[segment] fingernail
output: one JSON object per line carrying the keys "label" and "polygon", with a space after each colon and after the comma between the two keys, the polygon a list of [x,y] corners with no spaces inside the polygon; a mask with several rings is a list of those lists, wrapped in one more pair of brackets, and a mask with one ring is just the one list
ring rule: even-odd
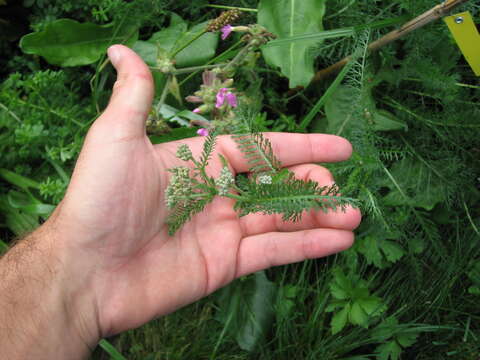
{"label": "fingernail", "polygon": [[114,46],[110,46],[107,51],[108,56],[113,65],[116,67],[120,60],[121,56],[121,51],[117,45],[112,45]]}

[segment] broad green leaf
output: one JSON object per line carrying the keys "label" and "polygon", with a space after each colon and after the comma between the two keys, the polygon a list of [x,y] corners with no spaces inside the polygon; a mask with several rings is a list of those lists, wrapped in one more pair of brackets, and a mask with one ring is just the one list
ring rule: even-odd
{"label": "broad green leaf", "polygon": [[98,25],[91,23],[80,23],[74,20],[68,19],[59,19],[47,25],[45,30],[25,35],[20,42],[20,46],[24,53],[38,55],[44,57],[50,64],[62,66],[74,66],[87,65],[98,61],[110,45],[118,43],[123,43],[129,46],[133,45],[138,35],[137,28],[129,27],[116,26],[112,23],[107,25]]}
{"label": "broad green leaf", "polygon": [[177,128],[166,134],[161,136],[155,135],[150,136],[150,139],[153,144],[158,144],[173,141],[179,140],[192,137],[197,136],[196,132],[198,128],[192,128],[180,127],[182,128]]}
{"label": "broad green leaf", "polygon": [[397,344],[398,343],[394,340],[391,341],[385,344],[380,345],[376,348],[377,358],[379,360],[398,360],[402,351],[402,348]]}
{"label": "broad green leaf", "polygon": [[331,326],[332,334],[334,335],[340,332],[345,326],[346,325],[350,309],[350,305],[348,304],[340,311],[333,316],[331,322]]}
{"label": "broad green leaf", "polygon": [[[446,197],[444,190],[443,179],[440,179],[435,172],[435,169],[416,159],[412,158],[405,158],[399,162],[395,163],[390,172],[397,183],[395,184],[387,179],[383,185],[391,189],[390,193],[383,198],[384,204],[390,206],[409,205],[415,207],[423,208],[426,210],[431,210],[439,203],[445,201]],[[401,191],[397,188],[400,187]]]}
{"label": "broad green leaf", "polygon": [[6,226],[17,236],[21,236],[30,232],[37,228],[40,225],[38,216],[31,215],[23,213],[24,212],[12,210],[4,214]]}
{"label": "broad green leaf", "polygon": [[357,118],[355,114],[357,104],[361,101],[361,92],[357,89],[347,86],[339,86],[336,90],[325,103],[325,112],[328,122],[327,132],[331,134],[340,134],[347,130],[354,128],[358,128],[360,119]]}
{"label": "broad green leaf", "polygon": [[[258,9],[258,23],[277,36],[279,40],[294,36],[321,32],[323,29],[322,21],[325,13],[325,6],[326,0],[261,0]],[[263,55],[265,59],[270,65],[280,67],[282,74],[291,80],[289,83],[291,88],[299,86],[308,86],[314,75],[314,56],[311,50],[314,46],[318,46],[321,43],[316,39],[297,42],[291,42],[286,46],[266,47],[262,49]]]}
{"label": "broad green leaf", "polygon": [[295,299],[299,291],[299,287],[292,285],[285,285],[279,288],[275,308],[275,313],[278,320],[285,320],[289,318],[295,306]]}
{"label": "broad green leaf", "polygon": [[4,179],[6,181],[20,188],[25,189],[31,188],[38,189],[40,185],[39,183],[35,181],[21,175],[15,173],[6,169],[0,169],[0,177]]}
{"label": "broad green leaf", "polygon": [[8,203],[12,208],[21,210],[27,214],[36,215],[50,215],[56,207],[54,205],[46,204],[42,203],[40,200],[36,199],[33,195],[12,190],[11,189],[6,196]]}
{"label": "broad green leaf", "polygon": [[385,110],[374,109],[376,110],[372,114],[372,119],[374,126],[374,130],[379,131],[408,130],[408,127],[406,123],[398,119],[392,114]]}
{"label": "broad green leaf", "polygon": [[39,217],[35,215],[25,213],[19,209],[13,208],[7,196],[8,195],[0,195],[0,210],[3,214],[4,220],[6,227],[10,229],[16,236],[21,236],[32,231],[39,226]]}
{"label": "broad green leaf", "polygon": [[243,350],[250,351],[254,350],[260,343],[264,341],[266,335],[271,326],[274,316],[273,305],[276,298],[277,290],[275,284],[268,280],[264,272],[259,272],[243,280],[239,280],[226,287],[219,292],[218,304],[220,308],[217,319],[228,326],[228,330],[236,339],[238,344]]}
{"label": "broad green leaf", "polygon": [[368,325],[368,316],[364,310],[362,308],[358,302],[355,302],[351,307],[351,309],[349,313],[349,321],[354,325],[358,325],[363,327],[367,327]]}
{"label": "broad green leaf", "polygon": [[[198,24],[189,29],[187,23],[182,20],[179,15],[172,15],[171,23],[169,27],[153,34],[151,38],[146,41],[138,41],[134,44],[133,48],[142,58],[148,65],[153,66],[157,65],[157,59],[160,54],[167,56],[176,50],[187,44],[205,29],[207,22]],[[178,68],[193,66],[203,65],[214,56],[218,45],[218,34],[212,33],[205,33],[177,54],[175,58],[175,66]]]}
{"label": "broad green leaf", "polygon": [[376,131],[408,130],[406,123],[396,118],[390,113],[384,110],[378,109],[372,94],[372,89],[368,87],[361,89],[354,88],[350,86],[339,86],[336,90],[325,103],[325,110],[328,120],[327,132],[338,135],[350,132],[361,128],[363,122],[370,126]]}

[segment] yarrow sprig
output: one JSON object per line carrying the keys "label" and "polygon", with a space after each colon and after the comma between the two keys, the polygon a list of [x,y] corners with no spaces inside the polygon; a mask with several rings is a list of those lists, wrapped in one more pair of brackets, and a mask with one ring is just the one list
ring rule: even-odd
{"label": "yarrow sprig", "polygon": [[[171,236],[196,214],[204,210],[206,206],[218,196],[235,200],[233,208],[241,217],[250,213],[281,214],[285,221],[299,221],[304,211],[313,209],[325,211],[343,209],[350,204],[355,205],[355,200],[340,196],[336,185],[323,187],[313,181],[297,180],[291,171],[282,168],[280,161],[276,157],[270,142],[262,133],[252,132],[240,114],[246,100],[246,95],[238,91],[234,86],[236,74],[243,69],[251,67],[261,46],[275,37],[259,24],[244,26],[235,26],[231,24],[239,18],[238,11],[227,11],[209,23],[206,31],[220,31],[222,40],[226,40],[234,32],[241,33],[244,46],[229,63],[204,68],[201,87],[191,95],[186,97],[187,101],[195,105],[194,113],[209,116],[211,120],[192,120],[192,125],[201,125],[196,134],[205,137],[203,150],[199,158],[195,158],[190,148],[185,144],[180,145],[176,153],[177,158],[186,162],[186,166],[170,169],[172,175],[165,193],[166,206],[171,210],[167,222]],[[249,166],[250,176],[239,175],[235,176],[227,160],[220,153],[221,170],[216,178],[208,175],[206,169],[214,152],[217,133],[234,133],[233,138]],[[175,79],[175,72],[172,68],[173,64],[169,59],[163,59],[159,68],[168,72],[170,79]]]}
{"label": "yarrow sprig", "polygon": [[332,210],[344,210],[347,205],[355,205],[357,201],[339,195],[337,185],[321,186],[316,182],[296,179],[292,171],[281,168],[280,162],[273,153],[269,140],[259,133],[249,134],[242,133],[234,137],[239,149],[251,165],[250,171],[252,176],[248,177],[241,175],[235,177],[227,160],[219,153],[222,168],[217,178],[207,175],[206,168],[214,152],[216,140],[216,134],[212,133],[206,138],[201,156],[196,160],[187,144],[180,145],[177,150],[176,156],[180,159],[189,163],[190,167],[177,167],[169,170],[172,174],[170,181],[165,193],[166,206],[172,211],[167,220],[169,228],[169,234],[173,235],[178,230],[196,214],[200,212],[217,196],[229,198],[236,201],[233,208],[241,217],[251,213],[276,214],[281,214],[284,221],[299,221],[304,211],[313,209],[325,211]]}

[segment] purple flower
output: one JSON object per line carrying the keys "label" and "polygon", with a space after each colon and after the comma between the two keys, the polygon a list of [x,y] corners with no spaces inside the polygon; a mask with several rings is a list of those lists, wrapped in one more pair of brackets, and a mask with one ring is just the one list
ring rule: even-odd
{"label": "purple flower", "polygon": [[197,113],[197,114],[201,112],[200,108],[196,108],[191,112],[196,113]]}
{"label": "purple flower", "polygon": [[237,107],[238,106],[237,99],[236,95],[230,92],[229,91],[226,95],[226,99],[229,104],[233,107]]}
{"label": "purple flower", "polygon": [[216,108],[218,108],[222,107],[225,103],[226,102],[231,106],[236,108],[238,104],[237,100],[236,95],[229,91],[228,88],[221,88],[217,94],[216,97]]}
{"label": "purple flower", "polygon": [[204,128],[200,128],[197,132],[198,135],[201,136],[207,136],[209,135],[209,131],[208,130]]}
{"label": "purple flower", "polygon": [[224,40],[232,33],[233,29],[233,27],[229,24],[221,28],[222,36],[221,34],[221,39]]}

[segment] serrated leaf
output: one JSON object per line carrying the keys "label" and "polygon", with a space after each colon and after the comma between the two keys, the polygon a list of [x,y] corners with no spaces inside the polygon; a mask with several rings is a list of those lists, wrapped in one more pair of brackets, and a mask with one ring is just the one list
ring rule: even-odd
{"label": "serrated leaf", "polygon": [[402,247],[398,244],[392,241],[388,240],[384,240],[382,244],[382,250],[385,255],[386,259],[391,262],[394,263],[401,259],[405,254],[405,252]]}
{"label": "serrated leaf", "polygon": [[348,316],[350,323],[364,327],[368,327],[368,316],[364,310],[362,308],[358,302],[354,302],[352,306]]}
{"label": "serrated leaf", "polygon": [[330,283],[330,291],[333,297],[337,299],[342,300],[346,299],[350,296],[349,295],[340,285],[336,283],[332,283],[331,285]]}
{"label": "serrated leaf", "polygon": [[402,348],[398,345],[396,341],[393,340],[385,344],[380,345],[376,348],[377,358],[379,360],[398,360],[402,351]]}
{"label": "serrated leaf", "polygon": [[381,312],[384,306],[383,307],[382,301],[380,298],[373,296],[369,296],[369,297],[356,300],[358,301],[356,302],[360,305],[367,315],[371,316],[376,315]]}
{"label": "serrated leaf", "polygon": [[346,306],[348,303],[348,301],[337,300],[335,300],[330,303],[330,305],[329,303],[325,309],[325,312],[332,312],[338,308]]}
{"label": "serrated leaf", "polygon": [[348,304],[340,311],[333,316],[331,322],[331,326],[332,334],[334,335],[340,332],[345,326],[347,322],[349,314],[350,309],[350,305]]}
{"label": "serrated leaf", "polygon": [[[324,29],[322,23],[325,12],[325,6],[326,0],[261,0],[258,7],[258,23],[277,36],[279,40],[294,36],[321,32],[320,31]],[[312,79],[314,74],[314,56],[311,51],[311,48],[320,44],[319,40],[306,40],[298,42],[291,42],[284,46],[269,47],[262,49],[263,55],[268,63],[271,65],[280,67],[282,74],[289,78],[289,83],[291,88],[308,85]]]}
{"label": "serrated leaf", "polygon": [[410,347],[411,346],[416,343],[417,339],[419,335],[418,333],[404,333],[396,336],[396,339],[399,344],[404,348]]}
{"label": "serrated leaf", "polygon": [[366,258],[368,264],[372,264],[379,268],[384,268],[397,261],[405,255],[405,252],[401,246],[396,243],[385,238],[379,234],[374,234],[370,236],[367,236],[359,241],[356,249]]}
{"label": "serrated leaf", "polygon": [[25,35],[20,41],[20,46],[24,53],[38,55],[44,57],[50,64],[62,66],[74,66],[87,65],[96,62],[105,52],[110,45],[118,43],[123,43],[129,46],[133,45],[138,35],[137,29],[130,26],[124,27],[113,24],[102,25],[98,25],[91,23],[80,23],[74,20],[68,19],[59,19],[48,24],[45,28],[45,30]]}

